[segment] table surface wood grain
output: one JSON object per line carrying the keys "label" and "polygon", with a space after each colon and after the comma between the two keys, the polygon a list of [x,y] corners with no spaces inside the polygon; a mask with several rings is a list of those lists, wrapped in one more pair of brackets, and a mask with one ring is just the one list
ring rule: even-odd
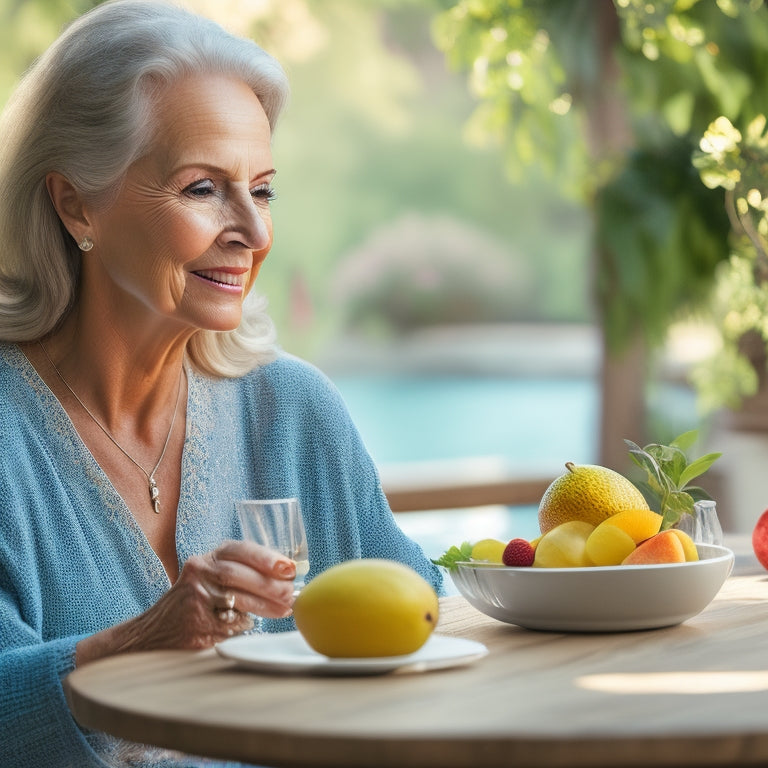
{"label": "table surface wood grain", "polygon": [[86,665],[67,676],[65,687],[72,712],[80,724],[135,741],[206,756],[232,759],[267,766],[383,768],[479,768],[499,766],[559,767],[768,765],[768,574],[746,555],[737,557],[737,567],[709,608],[676,628],[613,634],[566,634],[529,631],[488,618],[458,597],[442,598],[439,633],[478,640],[488,647],[489,655],[467,666],[426,673],[400,673],[369,677],[334,677],[272,675],[243,670],[210,650],[199,652],[174,651],[125,654]]}

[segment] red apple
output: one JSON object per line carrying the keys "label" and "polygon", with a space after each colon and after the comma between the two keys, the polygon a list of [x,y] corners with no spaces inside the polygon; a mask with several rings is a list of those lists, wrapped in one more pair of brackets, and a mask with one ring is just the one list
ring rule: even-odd
{"label": "red apple", "polygon": [[752,543],[754,552],[758,560],[764,568],[768,569],[768,509],[762,513],[753,530],[752,537]]}

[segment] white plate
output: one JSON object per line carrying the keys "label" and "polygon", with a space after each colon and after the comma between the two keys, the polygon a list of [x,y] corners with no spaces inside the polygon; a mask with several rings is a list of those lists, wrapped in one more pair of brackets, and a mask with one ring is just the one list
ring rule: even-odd
{"label": "white plate", "polygon": [[478,610],[498,620],[531,629],[565,632],[608,632],[650,629],[678,624],[700,613],[713,599],[732,570],[735,554],[724,547],[699,544],[700,561],[672,564],[570,568],[525,568],[463,563],[451,572],[452,579],[463,596]]}
{"label": "white plate", "polygon": [[307,673],[329,675],[374,675],[396,671],[423,672],[467,664],[485,656],[488,652],[484,644],[466,639],[432,634],[423,647],[413,654],[388,657],[364,658],[330,658],[319,654],[310,648],[298,631],[283,633],[244,635],[231,638],[216,645],[216,650],[222,657],[234,661],[241,667],[263,672],[282,673]]}

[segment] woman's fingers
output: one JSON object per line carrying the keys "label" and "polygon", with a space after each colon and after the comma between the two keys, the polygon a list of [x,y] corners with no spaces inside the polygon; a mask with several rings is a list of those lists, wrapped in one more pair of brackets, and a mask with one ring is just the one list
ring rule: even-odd
{"label": "woman's fingers", "polygon": [[190,558],[185,567],[193,578],[198,579],[211,598],[213,610],[225,620],[230,617],[229,611],[254,614],[270,618],[280,618],[290,615],[293,599],[293,579],[295,575],[295,564],[289,559],[271,550],[250,542],[226,541],[209,554],[200,558]]}
{"label": "woman's fingers", "polygon": [[273,550],[252,542],[245,541],[227,540],[214,550],[211,554],[212,559],[218,563],[237,562],[247,566],[271,578],[281,580],[293,580],[296,575],[295,563],[289,558]]}
{"label": "woman's fingers", "polygon": [[293,580],[295,576],[295,564],[287,558],[273,551],[252,543],[228,541],[210,553],[211,569],[202,576],[209,592],[225,608],[227,599],[233,595],[235,600],[235,609],[273,618],[289,615],[293,599]]}

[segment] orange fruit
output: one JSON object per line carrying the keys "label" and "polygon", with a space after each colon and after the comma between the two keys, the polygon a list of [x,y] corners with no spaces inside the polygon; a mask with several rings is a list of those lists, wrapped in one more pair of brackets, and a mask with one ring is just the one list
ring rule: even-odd
{"label": "orange fruit", "polygon": [[544,493],[539,506],[538,519],[541,532],[545,533],[563,523],[576,520],[596,526],[616,513],[626,510],[649,509],[648,505],[640,491],[624,476],[608,468],[595,465],[578,465],[570,462],[565,464],[567,472],[554,480]]}
{"label": "orange fruit", "polygon": [[638,544],[659,532],[663,516],[651,510],[647,509],[628,509],[617,513],[604,521],[603,525],[610,526],[615,526],[621,529],[631,537],[635,544]]}

